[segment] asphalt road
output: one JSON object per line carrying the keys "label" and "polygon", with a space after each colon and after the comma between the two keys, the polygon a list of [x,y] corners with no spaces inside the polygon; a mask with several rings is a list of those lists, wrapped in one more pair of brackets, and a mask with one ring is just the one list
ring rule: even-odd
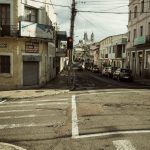
{"label": "asphalt road", "polygon": [[114,80],[101,77],[96,74],[85,72],[77,72],[75,81],[76,89],[67,93],[51,96],[47,96],[40,98],[25,99],[13,101],[5,101],[4,103],[0,103],[0,142],[10,143],[24,148],[28,150],[84,150],[82,149],[91,150],[150,150],[150,96],[149,87],[139,85],[136,83],[119,82]]}

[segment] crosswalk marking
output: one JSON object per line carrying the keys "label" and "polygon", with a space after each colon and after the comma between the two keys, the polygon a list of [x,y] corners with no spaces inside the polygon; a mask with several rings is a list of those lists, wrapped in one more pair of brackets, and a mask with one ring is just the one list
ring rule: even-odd
{"label": "crosswalk marking", "polygon": [[26,127],[26,128],[29,127],[36,127],[49,126],[53,126],[61,124],[63,124],[63,122],[58,122],[54,121],[50,123],[45,123],[41,124],[43,123],[37,124],[38,123],[24,124],[8,124],[0,125],[0,130],[5,129],[21,128]]}
{"label": "crosswalk marking", "polygon": [[31,106],[38,106],[51,105],[66,105],[69,103],[67,102],[50,102],[48,103],[44,103],[30,104],[17,104],[13,105],[15,104],[11,105],[13,104],[7,105],[0,105],[1,108],[6,107],[18,107]]}
{"label": "crosswalk marking", "polygon": [[118,141],[113,141],[113,143],[117,149],[118,150],[136,150],[133,146],[129,140],[116,140]]}
{"label": "crosswalk marking", "polygon": [[76,97],[74,94],[72,97],[72,136],[73,138],[77,136],[79,136],[78,122],[76,108]]}

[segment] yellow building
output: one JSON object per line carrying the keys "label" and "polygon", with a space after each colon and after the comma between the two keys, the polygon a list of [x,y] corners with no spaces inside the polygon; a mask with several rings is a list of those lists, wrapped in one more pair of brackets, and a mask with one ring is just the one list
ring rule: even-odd
{"label": "yellow building", "polygon": [[56,23],[56,17],[54,13],[53,8],[49,3],[49,1],[41,0],[37,1],[27,0],[1,0],[0,3],[0,89],[12,89],[21,88],[25,86],[40,86],[44,84],[52,78],[55,77],[56,72],[55,63],[55,41],[54,37],[55,33],[54,23]]}

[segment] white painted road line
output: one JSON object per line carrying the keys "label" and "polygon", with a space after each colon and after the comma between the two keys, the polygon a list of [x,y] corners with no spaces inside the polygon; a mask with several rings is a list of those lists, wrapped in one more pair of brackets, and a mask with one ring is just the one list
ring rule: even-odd
{"label": "white painted road line", "polygon": [[6,102],[6,100],[4,100],[0,102],[0,104],[2,104]]}
{"label": "white painted road line", "polygon": [[92,95],[99,94],[105,94],[103,93],[112,94],[120,94],[133,93],[149,93],[149,91],[143,91],[137,90],[123,91],[94,91],[96,90],[92,91],[92,90],[85,93],[78,94],[78,96],[83,96],[88,94]]}
{"label": "white painted road line", "polygon": [[7,107],[19,107],[32,106],[38,106],[51,105],[66,105],[69,103],[67,102],[48,102],[50,103],[45,103],[31,104],[17,104],[13,105],[15,104],[5,105],[0,105],[1,108],[5,107],[9,108]]}
{"label": "white painted road line", "polygon": [[72,136],[73,138],[77,136],[79,136],[78,123],[77,116],[76,103],[76,97],[74,94],[72,97]]}
{"label": "white painted road line", "polygon": [[31,127],[41,127],[45,126],[43,127],[48,126],[53,126],[61,124],[63,124],[63,122],[60,122],[54,121],[49,123],[45,123],[41,124],[43,123],[37,124],[38,123],[24,124],[8,124],[0,125],[0,130],[5,129],[21,128],[25,128],[26,126],[26,128]]}
{"label": "white painted road line", "polygon": [[109,132],[94,134],[82,135],[78,136],[80,135],[72,137],[76,139],[85,138],[100,137],[106,136],[117,135],[124,134],[122,135],[129,134],[145,134],[150,133],[150,130],[133,130],[131,131],[119,131]]}
{"label": "white painted road line", "polygon": [[7,148],[4,150],[8,149],[6,150],[13,150],[11,149],[18,150],[27,150],[23,148],[12,144],[0,142],[0,145],[5,148]]}
{"label": "white painted road line", "polygon": [[[19,104],[22,103],[20,104],[27,103],[33,103],[46,102],[58,102],[62,101],[60,102],[64,101],[68,101],[67,97],[66,99],[55,99],[51,100],[47,99],[42,100],[28,101],[30,100],[22,101],[5,101],[5,104]],[[4,102],[3,101],[3,103],[4,103]]]}
{"label": "white painted road line", "polygon": [[26,118],[30,118],[43,117],[56,116],[56,114],[52,114],[42,115],[37,115],[31,114],[29,115],[15,116],[8,116],[0,117],[0,120],[5,119],[17,119]]}
{"label": "white painted road line", "polygon": [[116,140],[118,141],[113,141],[113,143],[117,149],[118,150],[136,150],[132,145],[130,141],[128,140]]}

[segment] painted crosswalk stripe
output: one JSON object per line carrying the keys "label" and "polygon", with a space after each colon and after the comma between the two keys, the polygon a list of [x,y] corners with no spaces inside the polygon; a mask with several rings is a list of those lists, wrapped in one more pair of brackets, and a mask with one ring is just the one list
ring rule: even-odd
{"label": "painted crosswalk stripe", "polygon": [[16,104],[4,105],[0,105],[0,108],[8,107],[6,108],[11,107],[19,107],[32,106],[38,106],[51,105],[68,105],[68,102],[50,102],[48,103],[44,103],[30,104]]}
{"label": "painted crosswalk stripe", "polygon": [[73,138],[77,136],[79,136],[78,122],[77,117],[76,104],[76,97],[74,94],[72,97],[72,136]]}
{"label": "painted crosswalk stripe", "polygon": [[129,140],[116,140],[118,141],[113,141],[113,143],[117,149],[118,150],[136,150]]}

